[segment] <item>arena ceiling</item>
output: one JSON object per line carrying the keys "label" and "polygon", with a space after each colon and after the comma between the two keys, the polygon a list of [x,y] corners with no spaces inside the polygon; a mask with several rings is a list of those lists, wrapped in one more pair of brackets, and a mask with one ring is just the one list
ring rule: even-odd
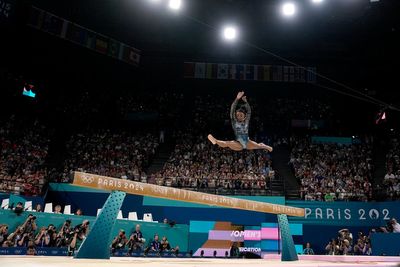
{"label": "arena ceiling", "polygon": [[[226,45],[220,38],[220,28],[227,23],[233,23],[239,26],[241,38],[250,43],[290,58],[300,60],[331,60],[371,62],[393,60],[398,56],[400,23],[398,17],[400,9],[400,0],[382,0],[372,3],[368,0],[326,0],[318,6],[313,4],[308,0],[295,1],[298,6],[297,16],[289,20],[282,17],[279,11],[282,0],[183,0],[182,9],[177,12],[172,12],[163,4],[150,3],[150,0],[105,0],[101,1],[91,0],[82,1],[78,0],[63,1],[41,0],[32,0],[32,4],[101,33],[130,44],[140,49],[146,54],[191,57],[195,59],[205,57],[222,60],[249,59],[253,61],[262,61],[271,57],[243,43]],[[210,28],[204,24],[212,25],[215,29]]]}

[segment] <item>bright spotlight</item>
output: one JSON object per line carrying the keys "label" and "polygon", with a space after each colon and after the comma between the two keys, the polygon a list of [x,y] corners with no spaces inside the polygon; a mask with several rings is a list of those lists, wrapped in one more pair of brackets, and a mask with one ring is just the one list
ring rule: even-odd
{"label": "bright spotlight", "polygon": [[179,10],[181,7],[181,0],[170,0],[169,3],[169,7],[174,10]]}
{"label": "bright spotlight", "polygon": [[284,16],[293,16],[295,14],[296,8],[295,4],[291,3],[287,3],[283,4],[282,8],[282,12]]}
{"label": "bright spotlight", "polygon": [[312,0],[312,2],[318,4],[324,1],[322,0]]}
{"label": "bright spotlight", "polygon": [[229,40],[227,41],[232,41],[236,39],[237,37],[237,30],[236,28],[231,26],[228,26],[223,29],[223,35],[224,39]]}

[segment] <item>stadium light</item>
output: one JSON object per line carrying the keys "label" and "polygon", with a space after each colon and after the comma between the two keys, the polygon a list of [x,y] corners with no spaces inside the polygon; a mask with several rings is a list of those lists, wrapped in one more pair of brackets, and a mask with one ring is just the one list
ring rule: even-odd
{"label": "stadium light", "polygon": [[181,0],[170,0],[169,3],[169,8],[175,10],[179,10],[181,8],[181,4],[182,4]]}
{"label": "stadium light", "polygon": [[318,4],[324,1],[322,0],[312,0],[313,3]]}
{"label": "stadium light", "polygon": [[223,36],[225,40],[230,41],[234,41],[237,37],[237,29],[235,27],[231,26],[226,26],[225,28],[224,26],[223,32]]}
{"label": "stadium light", "polygon": [[284,3],[282,6],[282,14],[287,17],[290,17],[294,15],[296,11],[296,7],[294,3],[288,2],[289,3]]}

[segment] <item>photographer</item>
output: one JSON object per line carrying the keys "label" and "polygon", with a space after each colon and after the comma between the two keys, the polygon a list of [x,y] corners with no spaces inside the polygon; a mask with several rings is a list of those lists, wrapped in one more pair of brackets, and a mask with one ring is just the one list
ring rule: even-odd
{"label": "photographer", "polygon": [[35,239],[35,244],[40,247],[55,247],[56,245],[56,230],[54,226],[55,225],[50,224],[46,229],[46,227],[42,227],[40,231],[37,235]]}
{"label": "photographer", "polygon": [[59,247],[67,247],[70,243],[73,237],[73,232],[71,228],[71,220],[66,220],[60,230],[56,237],[56,246]]}
{"label": "photographer", "polygon": [[34,233],[37,229],[36,220],[36,216],[29,214],[26,220],[22,226],[23,228],[24,226],[25,233],[29,233],[27,234]]}
{"label": "photographer", "polygon": [[73,236],[71,242],[68,247],[68,253],[70,256],[73,255],[74,252],[76,248],[80,246],[81,243],[86,237],[89,232],[89,226],[90,222],[88,220],[84,220],[83,222],[75,227],[73,232]]}
{"label": "photographer", "polygon": [[8,225],[3,224],[5,225],[0,225],[0,247],[2,247],[4,242],[6,242],[8,237]]}
{"label": "photographer", "polygon": [[111,253],[114,254],[117,249],[124,249],[127,242],[128,242],[127,238],[125,234],[125,231],[121,229],[118,235],[116,236],[112,242],[111,247]]}
{"label": "photographer", "polygon": [[345,240],[339,242],[339,251],[341,255],[350,255],[352,253],[352,249],[350,243],[347,239],[343,239]]}
{"label": "photographer", "polygon": [[129,248],[128,253],[129,256],[131,254],[133,250],[137,251],[141,251],[143,250],[143,246],[145,242],[145,238],[144,240],[141,230],[140,232],[140,224],[136,225],[135,231],[132,233],[127,244]]}
{"label": "photographer", "polygon": [[15,231],[8,236],[7,240],[8,241],[3,243],[7,243],[7,246],[10,247],[17,246],[19,241],[22,239],[25,229],[21,226],[19,226]]}

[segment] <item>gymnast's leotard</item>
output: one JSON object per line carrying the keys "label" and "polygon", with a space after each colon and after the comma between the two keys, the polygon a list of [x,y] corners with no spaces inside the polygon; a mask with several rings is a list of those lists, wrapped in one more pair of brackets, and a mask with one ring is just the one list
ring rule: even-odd
{"label": "gymnast's leotard", "polygon": [[239,100],[235,99],[236,100],[232,103],[230,112],[232,127],[237,141],[242,145],[243,149],[247,149],[247,144],[249,140],[248,134],[249,124],[251,114],[251,110],[250,106],[246,101],[244,106],[246,110],[246,117],[244,121],[242,122],[237,121],[236,116],[235,114],[237,105]]}

